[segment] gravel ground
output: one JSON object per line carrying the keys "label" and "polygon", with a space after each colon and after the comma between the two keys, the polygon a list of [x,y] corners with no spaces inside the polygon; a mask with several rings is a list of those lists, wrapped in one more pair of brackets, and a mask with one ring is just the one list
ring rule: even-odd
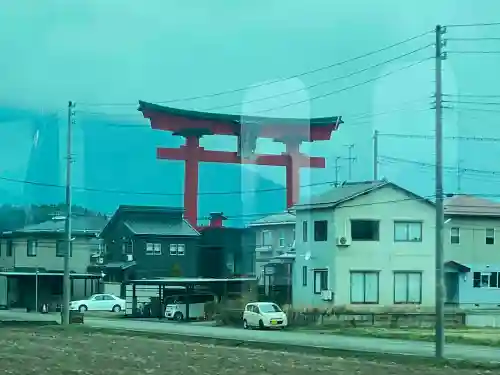
{"label": "gravel ground", "polygon": [[146,337],[135,337],[83,332],[76,330],[65,331],[58,329],[36,328],[36,332],[27,328],[2,328],[0,338],[0,372],[8,374],[90,374],[94,375],[109,374],[180,374],[213,375],[217,374],[258,375],[262,374],[303,375],[320,373],[353,375],[358,374],[381,375],[400,375],[404,373],[433,375],[442,374],[464,375],[497,373],[498,370],[442,367],[429,366],[424,363],[406,364],[373,361],[357,358],[323,357],[293,353],[218,346],[151,339]]}

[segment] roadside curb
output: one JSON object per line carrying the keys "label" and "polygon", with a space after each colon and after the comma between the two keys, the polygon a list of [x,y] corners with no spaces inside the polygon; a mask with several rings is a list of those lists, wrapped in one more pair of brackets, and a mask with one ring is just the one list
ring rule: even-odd
{"label": "roadside curb", "polygon": [[438,360],[429,356],[413,354],[404,354],[376,352],[363,350],[333,348],[329,347],[270,342],[266,342],[254,340],[242,340],[234,338],[223,338],[199,335],[194,335],[179,333],[157,332],[146,330],[134,329],[89,327],[84,325],[76,326],[77,325],[66,328],[59,326],[48,326],[43,328],[49,329],[68,330],[76,330],[90,334],[105,334],[127,336],[136,336],[165,341],[170,340],[185,343],[196,343],[208,345],[275,351],[314,355],[318,356],[335,357],[356,358],[371,361],[377,361],[394,362],[408,364],[424,364],[436,367],[483,369],[500,369],[500,362],[485,362],[462,359],[454,359]]}

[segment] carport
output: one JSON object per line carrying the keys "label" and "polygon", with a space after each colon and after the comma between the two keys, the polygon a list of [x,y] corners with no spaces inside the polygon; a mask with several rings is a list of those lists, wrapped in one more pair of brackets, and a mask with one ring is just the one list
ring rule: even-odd
{"label": "carport", "polygon": [[[43,270],[29,272],[17,271],[6,271],[0,272],[0,278],[6,279],[4,290],[0,290],[0,294],[4,294],[6,298],[0,298],[5,300],[5,307],[11,307],[11,302],[15,300],[15,307],[19,307],[26,308],[30,310],[36,310],[43,304],[58,306],[61,302],[62,296],[63,272],[51,272]],[[79,283],[79,293],[86,296],[99,292],[102,274],[78,273],[70,273],[71,296],[75,295],[75,280],[83,280],[83,283]]]}
{"label": "carport", "polygon": [[253,286],[257,287],[257,278],[228,278],[224,279],[212,278],[160,278],[156,279],[148,279],[130,280],[125,283],[132,286],[132,316],[137,316],[137,287],[142,286],[156,286],[158,289],[158,296],[161,307],[157,317],[161,319],[164,317],[164,312],[163,301],[168,290],[174,289],[183,291],[186,302],[186,321],[190,320],[189,309],[189,296],[198,292],[211,292],[220,299],[223,297],[227,297],[230,293],[234,293],[237,288],[240,295],[245,288],[249,289]]}

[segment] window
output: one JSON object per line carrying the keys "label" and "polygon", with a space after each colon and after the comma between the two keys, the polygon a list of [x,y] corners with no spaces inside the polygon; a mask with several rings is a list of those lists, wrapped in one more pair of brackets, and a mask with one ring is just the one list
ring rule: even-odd
{"label": "window", "polygon": [[133,244],[132,240],[124,240],[124,241],[122,244],[122,254],[127,255],[133,255]]}
{"label": "window", "polygon": [[500,288],[500,272],[473,272],[473,288]]}
{"label": "window", "polygon": [[328,224],[327,220],[321,220],[319,221],[314,221],[314,241],[327,241],[327,238]]}
{"label": "window", "polygon": [[13,242],[12,240],[8,240],[7,243],[6,256],[8,257],[12,257],[13,255]]}
{"label": "window", "polygon": [[66,250],[65,247],[65,241],[63,240],[57,240],[56,243],[56,257],[64,257],[65,255]]}
{"label": "window", "polygon": [[422,222],[394,222],[394,242],[422,242]]}
{"label": "window", "polygon": [[378,304],[379,300],[379,273],[375,271],[356,271],[350,273],[350,278],[351,286],[350,284],[351,304]]}
{"label": "window", "polygon": [[328,290],[328,270],[314,270],[314,294],[321,294],[321,291],[326,290]]}
{"label": "window", "polygon": [[379,221],[373,220],[351,220],[351,239],[354,241],[379,241]]}
{"label": "window", "polygon": [[308,267],[307,266],[303,266],[302,269],[302,284],[303,286],[307,286],[307,279],[308,279],[307,275],[308,271]]}
{"label": "window", "polygon": [[178,244],[177,247],[177,255],[179,256],[183,256],[185,253],[185,245],[183,244]]}
{"label": "window", "polygon": [[27,256],[29,257],[33,257],[37,256],[38,242],[39,241],[33,240],[28,240],[27,243]]}
{"label": "window", "polygon": [[422,300],[422,272],[394,272],[394,304],[421,304]]}
{"label": "window", "polygon": [[263,232],[262,230],[262,245],[265,246],[271,246],[272,244],[272,232],[268,230],[264,230]]}
{"label": "window", "polygon": [[283,230],[280,231],[279,243],[279,247],[285,247],[285,234]]}
{"label": "window", "polygon": [[114,301],[115,299],[113,296],[109,295],[103,295],[102,298],[103,296],[103,300]]}
{"label": "window", "polygon": [[460,228],[458,227],[454,227],[450,228],[450,243],[453,244],[459,244],[460,242]]}
{"label": "window", "polygon": [[495,241],[495,229],[491,228],[487,228],[485,232],[486,232],[486,234],[485,243],[489,245],[493,245]]}
{"label": "window", "polygon": [[308,241],[307,231],[308,233],[307,221],[303,221],[302,224],[303,243]]}
{"label": "window", "polygon": [[152,256],[157,255],[161,255],[162,253],[161,248],[161,244],[159,243],[147,243],[146,246],[146,255],[150,255]]}

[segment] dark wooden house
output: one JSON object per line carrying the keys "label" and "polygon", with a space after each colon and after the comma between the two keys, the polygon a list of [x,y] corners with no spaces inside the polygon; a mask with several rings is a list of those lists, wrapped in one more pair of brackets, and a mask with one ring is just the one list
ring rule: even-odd
{"label": "dark wooden house", "polygon": [[120,206],[99,236],[103,242],[102,267],[106,275],[106,280],[120,282],[135,279],[149,279],[163,277],[199,277],[199,241],[200,233],[183,218],[184,209],[169,207],[147,206]]}

